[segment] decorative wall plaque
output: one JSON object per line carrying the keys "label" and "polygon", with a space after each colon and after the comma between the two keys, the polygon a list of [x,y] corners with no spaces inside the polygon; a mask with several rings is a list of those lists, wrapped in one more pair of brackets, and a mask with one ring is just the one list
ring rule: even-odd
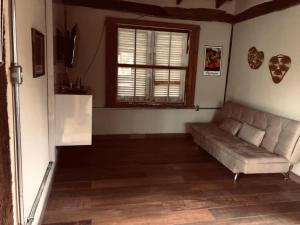
{"label": "decorative wall plaque", "polygon": [[273,56],[270,60],[269,65],[270,73],[271,71],[272,80],[277,84],[281,82],[290,68],[291,66],[291,59],[290,57],[285,55],[280,54],[276,56]]}
{"label": "decorative wall plaque", "polygon": [[263,64],[264,58],[264,52],[260,51],[258,51],[255,47],[251,47],[248,52],[248,60],[249,66],[253,69],[257,69]]}

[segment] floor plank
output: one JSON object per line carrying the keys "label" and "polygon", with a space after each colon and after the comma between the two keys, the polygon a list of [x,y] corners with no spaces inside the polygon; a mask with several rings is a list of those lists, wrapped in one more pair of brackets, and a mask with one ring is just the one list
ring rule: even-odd
{"label": "floor plank", "polygon": [[71,223],[75,221],[91,221],[93,225],[207,225],[214,224],[218,225],[233,224],[300,224],[300,185],[290,181],[284,181],[283,177],[277,174],[251,175],[242,175],[237,185],[233,185],[233,174],[204,151],[197,148],[189,137],[184,138],[144,139],[105,139],[96,141],[92,146],[68,147],[61,148],[52,190],[46,210],[43,224],[56,224]]}

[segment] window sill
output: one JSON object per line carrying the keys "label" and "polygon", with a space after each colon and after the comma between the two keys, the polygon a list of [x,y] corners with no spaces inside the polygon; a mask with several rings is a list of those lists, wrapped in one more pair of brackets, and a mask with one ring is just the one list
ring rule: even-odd
{"label": "window sill", "polygon": [[104,109],[105,108],[115,108],[132,109],[194,109],[196,108],[193,104],[192,106],[179,104],[162,105],[156,104],[151,105],[145,104],[117,104],[115,105],[105,105]]}

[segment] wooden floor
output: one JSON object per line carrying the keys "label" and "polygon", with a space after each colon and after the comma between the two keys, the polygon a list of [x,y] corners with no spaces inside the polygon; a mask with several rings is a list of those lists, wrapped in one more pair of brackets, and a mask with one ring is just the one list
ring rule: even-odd
{"label": "wooden floor", "polygon": [[[61,149],[53,187],[44,217],[44,224],[72,224],[69,222],[90,221],[92,225],[184,225],[237,224],[278,224],[282,225],[291,224],[300,224],[300,185],[289,181],[284,181],[282,175],[257,175],[241,176],[238,184],[233,186],[233,174],[202,150],[198,150],[190,138],[164,138],[166,139],[128,140],[123,139],[97,140],[92,147],[70,147]],[[72,223],[78,225],[81,223]]]}

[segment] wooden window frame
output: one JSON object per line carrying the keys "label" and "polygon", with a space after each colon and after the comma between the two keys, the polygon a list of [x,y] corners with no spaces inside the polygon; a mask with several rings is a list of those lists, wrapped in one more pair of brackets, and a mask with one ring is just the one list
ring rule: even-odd
{"label": "wooden window frame", "polygon": [[[200,26],[187,24],[168,23],[162,22],[114,18],[108,17],[106,20],[106,102],[105,107],[110,108],[129,108],[133,107],[150,108],[194,108],[194,104],[195,88],[197,68],[198,58],[199,37],[200,33]],[[117,99],[117,77],[118,66],[129,66],[125,64],[118,64],[118,28],[148,29],[160,31],[181,32],[189,33],[189,63],[187,67],[183,67],[186,71],[184,99],[184,103],[163,103],[157,102],[153,103],[123,102],[119,102]],[[153,68],[159,68],[172,69],[172,66],[163,66],[153,65]],[[143,65],[133,65],[137,68],[141,68],[146,67]],[[173,67],[177,69],[181,67]]]}

